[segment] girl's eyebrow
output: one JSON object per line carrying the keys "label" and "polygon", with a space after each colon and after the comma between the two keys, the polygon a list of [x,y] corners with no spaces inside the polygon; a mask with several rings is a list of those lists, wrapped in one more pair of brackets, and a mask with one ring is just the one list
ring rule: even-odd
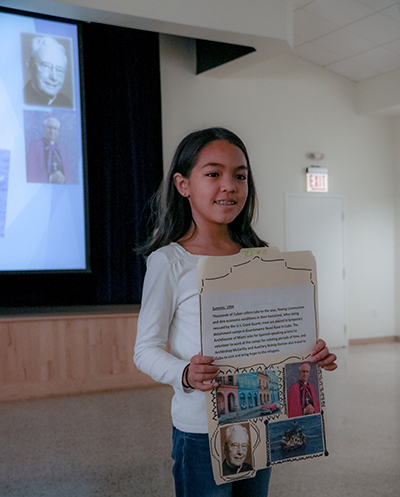
{"label": "girl's eyebrow", "polygon": [[[225,165],[220,163],[208,162],[210,163],[207,163],[202,166],[203,168],[208,166],[221,167],[225,167]],[[247,170],[248,168],[249,167],[245,165],[241,165],[235,168],[236,170],[243,169]]]}

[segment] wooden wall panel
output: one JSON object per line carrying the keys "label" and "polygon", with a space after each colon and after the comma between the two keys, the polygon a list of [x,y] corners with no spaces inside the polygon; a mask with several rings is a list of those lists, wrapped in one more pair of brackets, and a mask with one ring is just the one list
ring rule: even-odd
{"label": "wooden wall panel", "polygon": [[15,400],[56,395],[87,393],[93,391],[150,386],[156,384],[150,378],[137,370],[132,360],[137,326],[137,313],[127,314],[116,314],[93,315],[25,317],[0,318],[0,401]]}

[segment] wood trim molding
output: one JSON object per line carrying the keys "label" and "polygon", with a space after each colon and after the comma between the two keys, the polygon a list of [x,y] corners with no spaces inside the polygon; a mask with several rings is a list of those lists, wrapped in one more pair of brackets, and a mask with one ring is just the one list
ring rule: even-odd
{"label": "wood trim molding", "polygon": [[151,386],[156,384],[151,378],[137,370],[133,362],[133,353],[136,336],[138,313],[133,313],[113,314],[90,314],[70,316],[14,317],[0,319],[0,401],[16,400],[59,395],[87,393],[97,391]]}
{"label": "wood trim molding", "polygon": [[356,345],[364,345],[380,343],[389,343],[400,342],[400,336],[395,335],[397,336],[374,337],[370,338],[356,339],[350,339],[349,342],[349,346]]}

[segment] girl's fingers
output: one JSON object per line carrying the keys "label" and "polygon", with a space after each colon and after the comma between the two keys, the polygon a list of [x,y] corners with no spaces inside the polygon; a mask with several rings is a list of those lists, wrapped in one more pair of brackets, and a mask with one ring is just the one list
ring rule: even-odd
{"label": "girl's fingers", "polygon": [[337,368],[337,364],[335,362],[337,358],[336,355],[331,353],[323,360],[318,362],[318,365],[323,368],[329,371],[332,371],[336,369]]}
{"label": "girl's fingers", "polygon": [[189,382],[191,386],[202,391],[207,391],[217,387],[218,385],[219,384],[215,381],[210,381],[215,378],[215,375],[190,375],[190,371],[189,374]]}
{"label": "girl's fingers", "polygon": [[214,358],[210,356],[202,356],[201,354],[197,354],[191,358],[188,373],[188,380],[190,385],[197,389],[203,391],[207,391],[218,386],[218,382],[204,383],[209,381],[215,379],[219,372],[219,367],[213,364]]}
{"label": "girl's fingers", "polygon": [[324,350],[317,354],[313,355],[311,355],[310,360],[312,362],[319,363],[329,356],[329,351],[328,349],[324,349]]}
{"label": "girl's fingers", "polygon": [[207,373],[200,373],[192,372],[192,373],[191,377],[196,381],[200,382],[212,380],[217,377],[218,372],[217,370],[217,372]]}
{"label": "girl's fingers", "polygon": [[313,356],[320,353],[325,349],[328,350],[326,346],[325,340],[319,339],[318,340],[314,346],[311,351],[311,356]]}
{"label": "girl's fingers", "polygon": [[198,365],[202,364],[207,365],[205,364],[210,364],[214,361],[214,357],[208,356],[204,356],[200,354],[197,354],[191,358],[191,363]]}
{"label": "girl's fingers", "polygon": [[218,383],[207,383],[205,384],[201,382],[200,382],[197,384],[193,385],[195,388],[201,391],[207,391],[212,390],[212,389],[217,387],[218,385]]}
{"label": "girl's fingers", "polygon": [[206,381],[212,380],[217,377],[219,372],[219,368],[217,367],[210,368],[205,371],[201,370],[200,371],[196,369],[189,366],[188,376],[189,380],[189,383],[193,386],[194,386],[192,382],[198,382],[200,383]]}
{"label": "girl's fingers", "polygon": [[321,361],[326,358],[330,354],[325,342],[321,339],[319,339],[316,344],[312,349],[311,352],[310,361],[313,362],[317,362]]}
{"label": "girl's fingers", "polygon": [[217,375],[219,371],[219,367],[215,365],[192,365],[191,363],[190,367],[191,371],[196,374],[213,374]]}
{"label": "girl's fingers", "polygon": [[329,366],[325,366],[324,369],[328,371],[333,371],[338,368],[337,364],[333,364]]}
{"label": "girl's fingers", "polygon": [[337,358],[335,354],[330,353],[328,348],[324,340],[319,339],[316,344],[311,351],[311,355],[309,360],[318,364],[318,365],[326,370],[331,371],[335,370],[337,368],[337,364],[335,362]]}

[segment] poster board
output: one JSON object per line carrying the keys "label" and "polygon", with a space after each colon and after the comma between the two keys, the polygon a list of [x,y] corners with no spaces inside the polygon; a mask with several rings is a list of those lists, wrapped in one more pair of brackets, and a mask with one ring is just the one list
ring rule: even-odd
{"label": "poster board", "polygon": [[202,354],[213,357],[220,370],[217,380],[219,386],[206,393],[210,449],[215,481],[220,484],[254,476],[258,470],[277,464],[327,455],[324,419],[325,402],[321,371],[317,365],[306,361],[318,337],[318,309],[316,263],[311,251],[281,253],[278,248],[266,248],[242,249],[240,253],[232,256],[200,258],[198,265]]}

